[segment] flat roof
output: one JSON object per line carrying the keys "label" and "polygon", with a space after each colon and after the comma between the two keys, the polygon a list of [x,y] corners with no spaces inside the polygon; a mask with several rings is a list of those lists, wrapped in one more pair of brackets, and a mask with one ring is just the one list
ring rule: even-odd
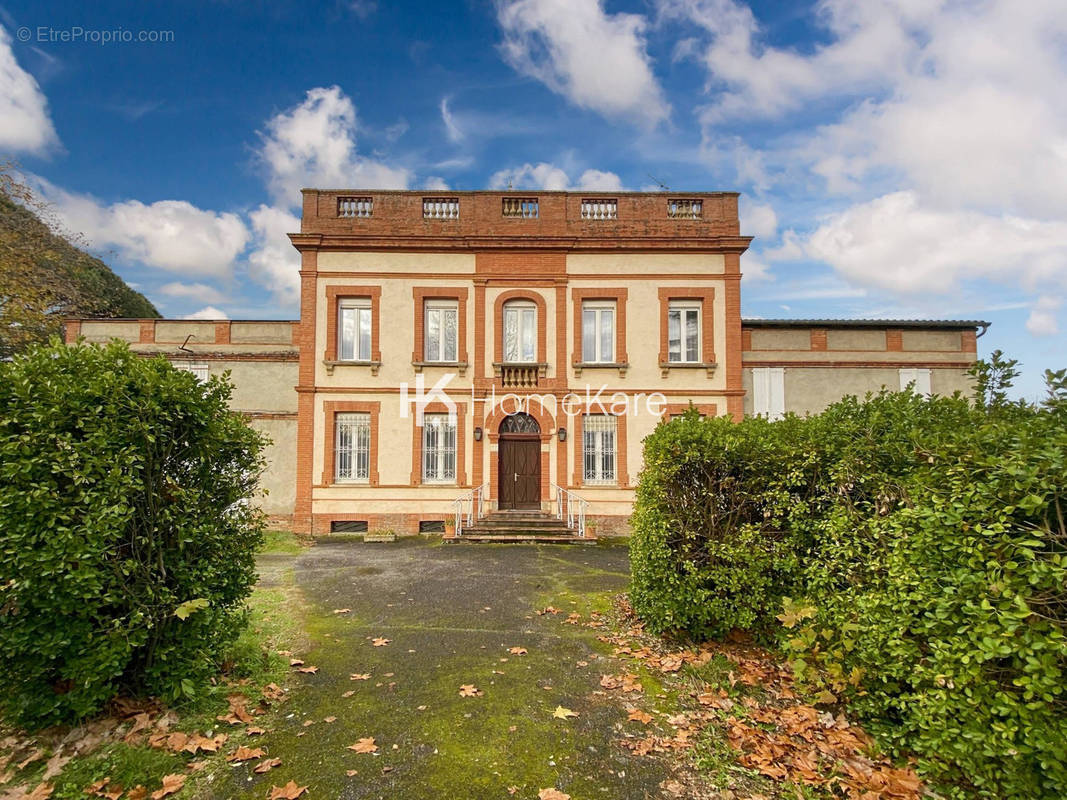
{"label": "flat roof", "polygon": [[936,328],[959,329],[988,328],[991,323],[982,320],[882,319],[783,319],[742,318],[742,325],[749,327],[803,327],[874,328],[890,327],[897,328]]}
{"label": "flat roof", "polygon": [[622,190],[616,191],[588,190],[500,189],[458,190],[441,189],[409,190],[367,188],[338,188],[304,187],[301,192],[318,192],[327,194],[378,195],[406,195],[444,198],[458,196],[484,195],[525,197],[533,195],[555,195],[611,198],[632,196],[651,197],[659,196],[683,198],[698,198],[728,196],[733,197],[740,196],[739,192],[733,191],[711,190],[678,191],[668,190],[646,191]]}

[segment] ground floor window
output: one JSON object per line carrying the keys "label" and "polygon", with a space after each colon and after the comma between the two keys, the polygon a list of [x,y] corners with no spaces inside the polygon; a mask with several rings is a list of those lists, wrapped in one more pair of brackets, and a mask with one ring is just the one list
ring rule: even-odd
{"label": "ground floor window", "polygon": [[784,368],[754,368],[752,372],[753,394],[753,413],[758,416],[764,416],[772,420],[780,419],[785,414],[784,403]]}
{"label": "ground floor window", "polygon": [[348,481],[355,482],[369,480],[370,454],[370,413],[338,413],[335,419],[335,445],[336,481],[341,482]]}
{"label": "ground floor window", "polygon": [[457,444],[456,419],[446,414],[425,414],[424,419],[422,443],[422,478],[424,482],[454,482],[456,478],[456,448]]}
{"label": "ground floor window", "polygon": [[587,484],[610,484],[616,482],[616,441],[617,421],[614,415],[586,415],[583,420],[583,482]]}
{"label": "ground floor window", "polygon": [[931,393],[931,374],[930,369],[908,368],[903,368],[899,370],[900,391],[906,390],[908,386],[914,384],[914,393],[928,397]]}

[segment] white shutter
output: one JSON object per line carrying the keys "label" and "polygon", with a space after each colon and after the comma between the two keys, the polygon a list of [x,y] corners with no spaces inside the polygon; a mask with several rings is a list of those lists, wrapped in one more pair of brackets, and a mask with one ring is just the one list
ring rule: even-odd
{"label": "white shutter", "polygon": [[761,415],[773,420],[781,418],[784,414],[785,409],[784,388],[784,368],[753,368],[752,373],[753,395],[753,414]]}
{"label": "white shutter", "polygon": [[927,397],[931,396],[931,380],[930,369],[906,368],[899,369],[900,390],[905,391],[910,384],[914,383],[914,392],[922,396]]}
{"label": "white shutter", "polygon": [[780,419],[785,414],[784,381],[784,368],[768,368],[769,396],[769,405],[768,414],[770,419],[775,420]]}

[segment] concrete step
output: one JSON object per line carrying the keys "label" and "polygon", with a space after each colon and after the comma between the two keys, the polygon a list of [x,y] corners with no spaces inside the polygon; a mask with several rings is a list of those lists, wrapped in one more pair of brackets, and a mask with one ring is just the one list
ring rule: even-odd
{"label": "concrete step", "polygon": [[445,542],[456,543],[466,542],[477,543],[538,543],[561,544],[594,544],[597,540],[589,538],[583,538],[572,534],[562,535],[545,535],[532,532],[496,533],[492,534],[470,533],[466,528],[461,535],[452,539],[446,539]]}

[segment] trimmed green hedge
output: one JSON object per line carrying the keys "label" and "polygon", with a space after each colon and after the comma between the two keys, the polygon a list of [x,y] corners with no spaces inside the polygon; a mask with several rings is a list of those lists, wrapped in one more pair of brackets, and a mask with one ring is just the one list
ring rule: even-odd
{"label": "trimmed green hedge", "polygon": [[653,630],[721,637],[736,627],[781,642],[801,680],[850,700],[887,747],[919,756],[921,769],[949,795],[964,797],[1067,797],[1067,522],[1067,416],[1062,373],[1055,375],[1049,401],[1040,406],[1008,403],[994,391],[992,402],[972,404],[962,397],[925,399],[909,393],[883,393],[860,401],[849,397],[816,416],[778,421],[699,419],[695,413],[662,425],[646,440],[646,461],[638,491],[632,556],[634,608]]}
{"label": "trimmed green hedge", "polygon": [[232,387],[219,377],[200,384],[191,373],[174,369],[164,358],[140,358],[122,344],[68,347],[56,341],[0,365],[0,647],[6,667],[0,672],[0,708],[8,718],[32,727],[77,719],[97,711],[116,692],[147,693],[173,698],[195,692],[197,684],[217,671],[224,648],[235,639],[245,620],[244,602],[255,581],[254,554],[262,539],[261,515],[248,501],[256,491],[264,439],[227,407]]}

